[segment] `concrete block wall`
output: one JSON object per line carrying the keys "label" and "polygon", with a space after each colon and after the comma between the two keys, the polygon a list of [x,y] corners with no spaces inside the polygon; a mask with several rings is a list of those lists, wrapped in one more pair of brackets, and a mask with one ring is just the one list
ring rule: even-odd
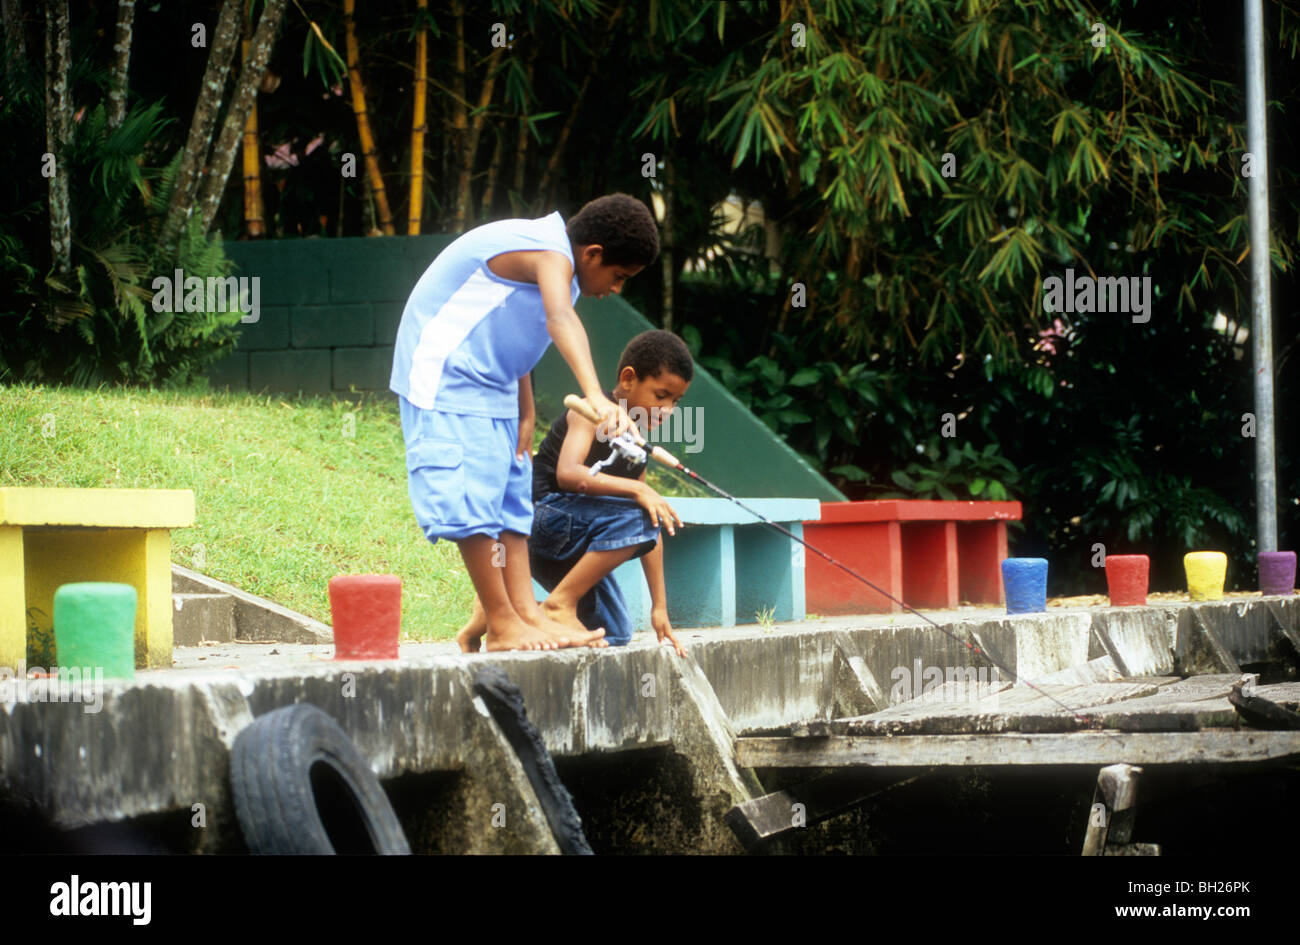
{"label": "concrete block wall", "polygon": [[281,240],[227,243],[224,249],[237,266],[237,276],[259,276],[260,308],[258,321],[242,325],[237,350],[207,371],[212,386],[240,390],[320,394],[387,390],[394,342],[407,296],[430,262],[453,238],[445,234],[415,237],[345,238],[326,240]]}

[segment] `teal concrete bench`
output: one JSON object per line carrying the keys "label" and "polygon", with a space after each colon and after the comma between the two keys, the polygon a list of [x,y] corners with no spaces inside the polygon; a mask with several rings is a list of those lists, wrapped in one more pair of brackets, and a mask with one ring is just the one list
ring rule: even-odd
{"label": "teal concrete bench", "polygon": [[[773,621],[799,620],[805,618],[804,547],[773,530],[729,500],[717,498],[673,498],[669,500],[687,526],[672,537],[664,533],[665,578],[670,620],[675,627],[731,626],[758,621],[758,612],[770,610]],[[802,538],[804,521],[820,519],[820,504],[816,499],[742,498],[746,505]],[[650,629],[650,598],[640,559],[622,565],[613,573],[636,619],[636,630]]]}

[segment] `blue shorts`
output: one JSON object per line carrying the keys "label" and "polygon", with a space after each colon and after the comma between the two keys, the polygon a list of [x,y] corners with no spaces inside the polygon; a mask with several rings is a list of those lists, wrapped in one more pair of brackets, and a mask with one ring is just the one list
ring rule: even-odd
{"label": "blue shorts", "polygon": [[[651,524],[648,513],[634,500],[619,497],[589,496],[573,493],[550,493],[536,504],[532,536],[529,540],[530,566],[534,578],[548,591],[555,588],[583,554],[589,551],[606,551],[636,546],[634,557],[641,557],[655,547],[660,530]],[[634,622],[612,573],[607,575],[580,600],[577,617],[590,629],[605,627],[606,639],[611,645],[623,645],[631,641]]]}
{"label": "blue shorts", "polygon": [[417,521],[430,543],[441,539],[458,540],[479,534],[497,536],[506,531],[529,535],[533,523],[531,457],[517,458],[518,421],[422,410],[399,396],[401,422],[405,441],[409,493]]}

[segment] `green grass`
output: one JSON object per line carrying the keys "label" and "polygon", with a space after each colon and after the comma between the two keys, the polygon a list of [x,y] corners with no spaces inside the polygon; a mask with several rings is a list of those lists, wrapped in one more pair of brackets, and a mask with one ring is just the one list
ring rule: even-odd
{"label": "green grass", "polygon": [[[468,616],[473,590],[455,546],[443,541],[431,547],[414,520],[407,491],[403,441],[395,399],[387,396],[351,403],[341,400],[192,391],[90,390],[22,386],[0,387],[0,486],[190,489],[196,494],[196,525],[172,532],[172,560],[329,623],[327,580],[340,573],[393,573],[403,578],[403,636],[418,640],[448,639]],[[651,482],[665,494],[699,494],[669,474],[651,470]]]}

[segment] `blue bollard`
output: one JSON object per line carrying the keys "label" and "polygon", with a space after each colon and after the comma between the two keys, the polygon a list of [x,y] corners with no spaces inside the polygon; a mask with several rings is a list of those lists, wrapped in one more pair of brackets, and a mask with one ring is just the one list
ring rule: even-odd
{"label": "blue bollard", "polygon": [[1044,612],[1046,608],[1046,592],[1048,561],[1042,558],[1006,558],[1001,563],[1001,567],[1005,591],[1007,614]]}

